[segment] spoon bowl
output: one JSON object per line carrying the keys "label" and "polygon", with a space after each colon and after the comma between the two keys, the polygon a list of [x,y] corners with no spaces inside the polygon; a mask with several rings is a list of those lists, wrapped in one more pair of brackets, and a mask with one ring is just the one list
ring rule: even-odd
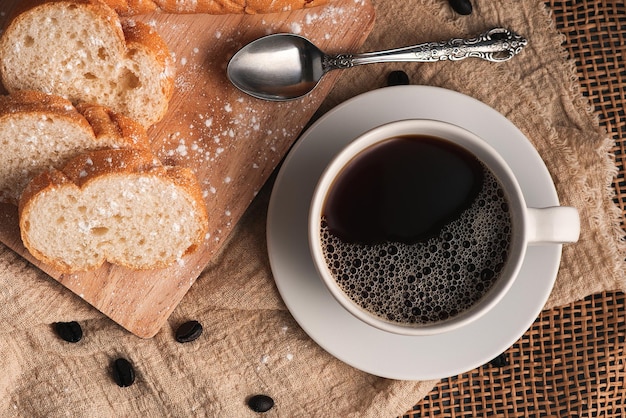
{"label": "spoon bowl", "polygon": [[255,40],[239,51],[233,56],[228,65],[227,74],[231,82],[239,89],[255,97],[268,100],[277,100],[294,99],[304,95],[313,89],[324,74],[322,63],[324,53],[306,38],[297,35],[285,34],[274,34]]}
{"label": "spoon bowl", "polygon": [[527,43],[526,39],[504,28],[494,28],[474,38],[425,43],[413,46],[383,51],[358,54],[328,55],[307,39],[298,35],[284,33],[265,36],[249,43],[238,51],[230,60],[227,69],[227,75],[232,84],[242,91],[256,98],[274,101],[283,101],[297,99],[311,92],[327,72],[336,69],[342,69],[369,63],[410,61],[415,62],[432,62],[448,60],[455,61],[470,57],[479,58],[494,62],[506,61],[519,53]]}

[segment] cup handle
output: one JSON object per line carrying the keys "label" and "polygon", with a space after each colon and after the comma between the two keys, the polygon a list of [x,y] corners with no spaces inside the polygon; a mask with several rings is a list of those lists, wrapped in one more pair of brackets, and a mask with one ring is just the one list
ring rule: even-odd
{"label": "cup handle", "polygon": [[559,206],[554,207],[540,208],[527,208],[527,231],[528,243],[536,245],[545,244],[554,244],[573,243],[578,241],[580,233],[580,220],[578,211],[575,207]]}

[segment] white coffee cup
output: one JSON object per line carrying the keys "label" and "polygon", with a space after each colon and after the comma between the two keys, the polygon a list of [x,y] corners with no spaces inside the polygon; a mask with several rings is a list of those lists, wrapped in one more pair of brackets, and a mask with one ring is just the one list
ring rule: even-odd
{"label": "white coffee cup", "polygon": [[[375,128],[362,134],[339,152],[324,170],[315,189],[310,206],[308,227],[309,243],[313,261],[326,287],[343,308],[365,323],[382,330],[403,335],[427,335],[449,331],[467,324],[482,316],[501,300],[518,276],[528,245],[550,245],[577,242],[581,227],[578,212],[574,207],[559,206],[546,208],[530,208],[526,205],[522,191],[514,174],[506,162],[493,147],[476,135],[456,125],[436,120],[414,119],[392,122]],[[321,230],[326,199],[337,179],[354,158],[373,146],[395,138],[409,136],[429,136],[453,143],[471,153],[495,175],[506,195],[511,221],[510,241],[506,261],[496,280],[487,293],[470,307],[455,315],[440,321],[421,323],[403,323],[385,319],[360,306],[342,290],[328,265],[324,254]]]}

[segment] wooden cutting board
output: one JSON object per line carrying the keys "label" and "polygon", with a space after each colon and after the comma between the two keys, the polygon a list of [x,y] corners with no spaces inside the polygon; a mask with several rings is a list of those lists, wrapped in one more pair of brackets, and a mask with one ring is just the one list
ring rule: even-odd
{"label": "wooden cutting board", "polygon": [[[175,58],[177,66],[175,92],[165,119],[149,130],[154,152],[166,163],[188,166],[194,169],[202,185],[209,212],[209,236],[199,250],[171,268],[138,272],[107,264],[95,272],[76,274],[62,274],[33,259],[24,248],[20,239],[16,207],[9,205],[0,205],[0,240],[28,260],[123,327],[138,336],[148,338],[156,334],[199,275],[222,245],[256,194],[291,146],[330,90],[340,72],[330,72],[314,92],[302,100],[282,103],[267,102],[252,98],[236,90],[228,81],[225,72],[228,59],[243,45],[268,33],[291,32],[306,36],[328,53],[355,52],[370,32],[374,21],[374,10],[369,0],[333,0],[329,6],[269,15],[182,15],[152,14],[135,18],[153,25],[167,43]],[[0,27],[4,28],[14,8],[22,0],[2,0],[0,7]]]}

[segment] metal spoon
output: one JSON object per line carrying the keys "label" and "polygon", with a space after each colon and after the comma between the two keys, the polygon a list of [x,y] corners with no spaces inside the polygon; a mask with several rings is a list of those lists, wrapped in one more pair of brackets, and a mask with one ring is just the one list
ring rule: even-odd
{"label": "metal spoon", "polygon": [[357,54],[327,55],[304,37],[291,34],[273,34],[258,39],[241,48],[231,59],[227,68],[227,76],[235,86],[244,92],[257,98],[275,101],[284,101],[299,98],[310,92],[327,72],[336,69],[342,69],[369,63],[408,61],[415,62],[432,62],[448,60],[455,61],[469,57],[473,57],[495,62],[507,61],[520,52],[527,43],[527,40],[513,32],[503,28],[494,28],[474,38],[468,39],[455,39],[439,42],[431,42],[385,51]]}

